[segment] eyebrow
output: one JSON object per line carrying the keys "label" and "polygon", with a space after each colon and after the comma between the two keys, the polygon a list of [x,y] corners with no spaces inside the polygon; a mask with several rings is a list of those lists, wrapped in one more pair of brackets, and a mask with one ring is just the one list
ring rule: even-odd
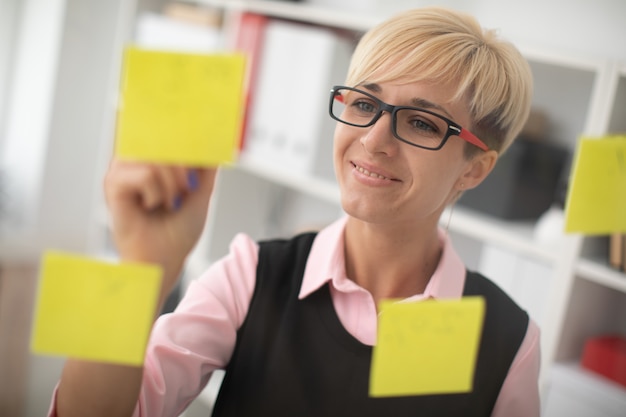
{"label": "eyebrow", "polygon": [[[437,110],[445,114],[448,118],[453,119],[452,115],[443,107],[440,105],[425,99],[421,98],[412,98],[411,101],[411,105],[417,107],[424,109],[431,110]],[[380,85],[375,83],[364,83],[359,86],[368,90],[373,93],[381,93],[382,89]]]}

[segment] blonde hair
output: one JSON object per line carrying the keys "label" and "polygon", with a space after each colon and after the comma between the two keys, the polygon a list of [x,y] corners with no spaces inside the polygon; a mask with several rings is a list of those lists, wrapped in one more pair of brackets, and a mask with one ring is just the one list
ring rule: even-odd
{"label": "blonde hair", "polygon": [[[532,75],[528,63],[511,43],[498,38],[494,30],[484,30],[473,17],[464,13],[440,7],[432,7],[406,11],[391,18],[370,30],[361,38],[352,57],[346,83],[353,86],[365,83],[379,83],[392,81],[415,82],[454,83],[458,86],[453,100],[466,100],[473,126],[464,126],[484,141],[489,147],[501,153],[505,151],[520,132],[529,114],[532,95]],[[466,156],[470,157],[477,148],[468,145]]]}

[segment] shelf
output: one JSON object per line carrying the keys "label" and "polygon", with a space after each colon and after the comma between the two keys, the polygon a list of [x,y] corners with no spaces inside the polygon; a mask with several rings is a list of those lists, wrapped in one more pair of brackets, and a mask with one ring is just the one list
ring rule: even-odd
{"label": "shelf", "polygon": [[[394,13],[391,8],[388,14],[381,14],[376,11],[355,13],[340,9],[308,4],[307,3],[270,0],[182,0],[185,2],[229,10],[246,11],[284,19],[296,20],[301,22],[363,32],[368,30]],[[604,63],[581,56],[574,56],[561,54],[557,51],[544,49],[540,46],[534,45],[526,45],[519,43],[518,48],[529,60],[537,60],[541,62],[593,71],[599,70]]]}
{"label": "shelf", "polygon": [[576,274],[581,278],[616,290],[621,292],[626,293],[626,273],[622,272],[610,267],[607,262],[596,260],[582,258],[578,260],[576,267]]}
{"label": "shelf", "polygon": [[574,381],[574,384],[583,384],[587,385],[587,391],[594,391],[620,398],[626,402],[626,388],[611,380],[605,377],[587,369],[575,362],[565,362],[563,363],[556,363],[553,367],[552,372],[555,377],[561,377],[565,380]]}
{"label": "shelf", "polygon": [[329,203],[339,205],[340,201],[339,189],[336,183],[315,177],[311,175],[289,172],[277,166],[272,166],[254,161],[245,159],[241,159],[234,167],[235,168],[289,188],[296,190],[320,199]]}
{"label": "shelf", "polygon": [[274,17],[278,18],[295,20],[306,23],[335,27],[343,29],[358,31],[366,31],[382,20],[384,16],[376,18],[363,14],[357,14],[311,5],[304,3],[280,1],[247,0],[183,0],[192,3],[231,10],[252,12]]}
{"label": "shelf", "polygon": [[545,49],[539,46],[531,46],[520,43],[516,43],[516,45],[524,57],[531,62],[540,62],[544,64],[566,67],[570,70],[577,70],[593,72],[599,72],[603,70],[607,64],[605,61],[584,56],[562,53],[557,50],[551,49]]}
{"label": "shelf", "polygon": [[553,365],[551,372],[551,380],[543,415],[547,417],[559,417],[565,415],[575,417],[592,415],[605,417],[622,416],[626,405],[626,389],[618,384],[583,368],[576,363],[564,363]]}
{"label": "shelf", "polygon": [[[550,263],[556,262],[558,255],[555,247],[539,243],[533,239],[534,221],[506,221],[462,207],[458,205],[453,209],[449,227],[450,231],[461,233],[469,237],[482,241],[495,244],[505,249],[509,249],[523,256],[527,256]],[[449,208],[441,215],[441,223],[444,228],[450,215]]]}

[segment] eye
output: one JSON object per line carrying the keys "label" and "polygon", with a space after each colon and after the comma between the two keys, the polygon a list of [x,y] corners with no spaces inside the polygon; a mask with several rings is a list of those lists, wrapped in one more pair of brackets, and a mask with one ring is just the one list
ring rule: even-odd
{"label": "eye", "polygon": [[350,105],[357,111],[363,113],[375,113],[377,110],[378,106],[370,100],[365,99],[361,98],[362,99],[357,99]]}
{"label": "eye", "polygon": [[433,139],[440,138],[446,132],[447,124],[443,121],[433,116],[426,112],[413,108],[402,108],[397,113],[396,126],[399,135],[408,140],[419,141],[426,139]]}
{"label": "eye", "polygon": [[376,100],[370,97],[365,94],[358,91],[352,91],[344,96],[345,101],[344,102],[347,107],[352,114],[360,116],[365,116],[370,117],[375,114],[379,110],[379,105]]}
{"label": "eye", "polygon": [[433,123],[425,119],[421,118],[414,118],[409,122],[413,129],[427,133],[435,133],[439,132],[438,127]]}

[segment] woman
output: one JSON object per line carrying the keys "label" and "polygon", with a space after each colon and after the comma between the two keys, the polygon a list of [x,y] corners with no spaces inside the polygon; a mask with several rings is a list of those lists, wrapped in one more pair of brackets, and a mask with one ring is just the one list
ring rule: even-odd
{"label": "woman", "polygon": [[[156,320],[143,369],[139,368],[67,360],[51,409],[51,416],[120,415],[177,416],[200,392],[215,369],[226,369],[226,376],[213,415],[314,415],[431,415],[538,416],[539,331],[525,313],[486,279],[467,271],[438,222],[445,207],[453,203],[463,191],[477,186],[491,172],[497,159],[521,130],[529,111],[532,85],[529,67],[514,47],[483,30],[471,17],[447,9],[427,8],[402,13],[365,34],[353,56],[345,87],[336,87],[331,90],[330,113],[337,123],[334,141],[334,164],[346,216],[315,235],[307,234],[293,239],[259,244],[243,234],[234,238],[229,254],[194,281],[176,311]],[[472,393],[462,394],[369,398],[367,392],[369,362],[376,335],[378,301],[391,297],[417,301],[428,298],[453,298],[476,294],[487,298],[487,313]],[[165,271],[161,301],[175,284],[186,257],[201,232],[216,173],[214,169],[189,169],[112,161],[104,186],[113,222],[113,232],[122,260],[159,263]]]}

